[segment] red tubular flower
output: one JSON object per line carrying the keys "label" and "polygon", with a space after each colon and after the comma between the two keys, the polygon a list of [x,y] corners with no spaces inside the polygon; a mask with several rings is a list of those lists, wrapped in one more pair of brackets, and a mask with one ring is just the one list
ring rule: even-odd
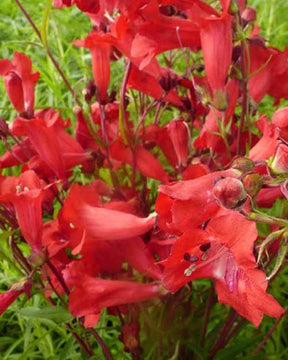
{"label": "red tubular flower", "polygon": [[151,229],[154,226],[156,213],[147,218],[143,218],[127,213],[115,210],[112,210],[101,207],[95,203],[95,199],[91,203],[91,195],[89,189],[78,185],[74,185],[65,201],[65,202],[62,212],[62,219],[73,227],[82,229],[86,232],[88,236],[96,240],[118,240],[132,238],[145,233]]}
{"label": "red tubular flower", "polygon": [[279,130],[279,136],[285,139],[286,140],[288,140],[288,107],[283,107],[285,108],[281,108],[276,111],[275,112],[272,117],[272,122]]}
{"label": "red tubular flower", "polygon": [[252,38],[249,42],[249,50],[250,68],[249,89],[249,93],[252,97],[257,103],[267,94],[271,85],[274,68],[274,63],[277,52],[274,48],[266,48],[265,45],[258,41]]}
{"label": "red tubular flower", "polygon": [[0,60],[0,74],[4,79],[4,83],[9,97],[15,109],[20,113],[26,112],[26,116],[30,118],[33,116],[34,106],[34,89],[35,85],[39,78],[39,73],[36,71],[32,73],[32,64],[30,59],[25,55],[16,51],[12,62],[6,59]]}
{"label": "red tubular flower", "polygon": [[[79,317],[84,316],[89,318],[89,316],[99,314],[102,309],[109,307],[143,301],[147,300],[151,298],[160,296],[159,285],[155,284],[141,284],[130,281],[110,280],[106,280],[98,278],[92,278],[83,274],[75,273],[75,278],[68,278],[70,274],[68,276],[69,270],[65,271],[65,273],[69,285],[76,285],[75,289],[69,297],[69,309],[74,316]],[[86,302],[82,302],[84,298]],[[91,327],[91,322],[89,324]]]}
{"label": "red tubular flower", "polygon": [[273,297],[265,292],[268,284],[263,272],[255,269],[256,263],[253,253],[253,245],[258,235],[255,223],[250,222],[237,212],[229,212],[223,209],[223,215],[211,220],[205,230],[192,229],[179,237],[172,249],[171,256],[162,263],[165,267],[163,278],[164,286],[171,291],[176,291],[187,282],[201,278],[212,278],[216,280],[216,290],[218,294],[218,300],[223,303],[231,305],[238,313],[246,318],[258,327],[263,317],[263,313],[273,317],[280,317],[284,310]]}
{"label": "red tubular flower", "polygon": [[15,177],[0,178],[0,202],[4,203],[11,202],[14,206],[16,213],[16,215],[20,229],[25,239],[30,246],[33,252],[37,253],[42,251],[42,205],[43,194],[45,188],[37,176],[33,171],[29,170],[21,174],[19,178]]}
{"label": "red tubular flower", "polygon": [[[158,159],[142,146],[139,145],[134,148],[135,154],[135,166],[144,176],[161,181],[161,182],[166,183],[169,181],[169,177],[162,166]],[[110,148],[110,152],[112,159],[120,161],[129,164],[133,167],[133,155],[132,150],[124,145],[121,141],[116,141]]]}
{"label": "red tubular flower", "polygon": [[73,2],[73,0],[53,0],[54,4],[54,7],[57,8],[68,7],[72,6]]}
{"label": "red tubular flower", "polygon": [[48,110],[38,113],[35,118],[29,120],[19,117],[14,120],[11,131],[15,136],[27,136],[34,150],[38,155],[59,178],[66,178],[67,174],[66,175],[67,170],[76,165],[84,162],[90,158],[90,155],[84,152],[81,146],[65,130],[65,124],[62,118],[53,110]]}
{"label": "red tubular flower", "polygon": [[253,160],[253,161],[258,160],[266,160],[270,158],[275,152],[278,144],[279,130],[275,125],[269,122],[267,116],[261,116],[257,122],[256,121],[256,126],[259,128],[263,135],[260,139],[250,150],[249,154],[249,158]]}
{"label": "red tubular flower", "polygon": [[187,164],[188,148],[188,127],[186,123],[184,121],[180,120],[174,120],[169,123],[167,127],[168,129],[168,133],[174,148],[177,158],[178,162],[178,166],[184,166],[184,168]]}
{"label": "red tubular flower", "polygon": [[169,102],[176,106],[183,106],[181,99],[178,95],[175,90],[171,89],[166,96],[164,89],[160,86],[159,81],[159,70],[153,74],[142,71],[140,71],[137,67],[133,65],[128,79],[128,87],[135,89],[149,95],[153,98]]}
{"label": "red tubular flower", "polygon": [[160,185],[159,190],[159,194],[157,199],[155,208],[159,216],[158,222],[159,226],[169,232],[180,233],[189,230],[191,226],[195,227],[200,226],[212,217],[217,215],[221,208],[217,202],[212,192],[215,180],[220,179],[223,177],[239,177],[239,172],[235,170],[227,170],[208,174],[191,180],[177,182],[167,185]]}
{"label": "red tubular flower", "polygon": [[100,0],[75,0],[75,2],[77,6],[81,11],[90,13],[94,14],[98,12],[100,8],[99,1]]}
{"label": "red tubular flower", "polygon": [[9,290],[5,292],[0,294],[0,315],[4,314],[3,313],[25,290],[24,289],[20,289],[18,290]]}
{"label": "red tubular flower", "polygon": [[151,124],[146,127],[144,132],[142,136],[144,141],[147,142],[155,144],[161,149],[165,156],[172,166],[177,166],[178,161],[177,156],[175,152],[174,147],[168,133],[168,129],[167,126],[163,127],[159,127],[159,126],[155,124]]}
{"label": "red tubular flower", "polygon": [[272,72],[273,76],[270,83],[270,87],[268,93],[271,96],[275,98],[278,103],[281,98],[288,99],[288,47],[283,52],[279,51],[275,57],[272,62]]}
{"label": "red tubular flower", "polygon": [[156,179],[164,183],[168,183],[169,179],[168,175],[163,168],[160,162],[148,151],[142,146],[138,145],[135,149],[136,165],[139,170],[144,176],[151,177],[151,178]]}
{"label": "red tubular flower", "polygon": [[131,49],[131,55],[136,58],[140,58],[140,70],[146,67],[156,55],[175,48],[189,47],[198,50],[200,47],[199,26],[192,21],[175,17],[170,17],[162,15],[158,10],[152,12],[148,11],[148,4],[147,7],[143,7],[143,11],[141,8],[141,13],[145,20],[144,22],[137,27],[137,33],[133,41]]}
{"label": "red tubular flower", "polygon": [[206,72],[209,83],[213,90],[222,90],[226,82],[229,67],[231,63],[232,55],[232,18],[229,14],[224,14],[220,17],[213,17],[205,18],[202,23],[200,34],[205,67]]}
{"label": "red tubular flower", "polygon": [[[90,49],[92,58],[92,68],[94,79],[96,83],[99,92],[100,98],[104,102],[107,98],[107,90],[109,85],[110,79],[110,59],[111,45],[114,41],[112,37],[108,34],[93,32],[87,36],[85,40],[78,40],[74,42],[74,45],[84,47]],[[110,38],[110,43],[108,42]]]}

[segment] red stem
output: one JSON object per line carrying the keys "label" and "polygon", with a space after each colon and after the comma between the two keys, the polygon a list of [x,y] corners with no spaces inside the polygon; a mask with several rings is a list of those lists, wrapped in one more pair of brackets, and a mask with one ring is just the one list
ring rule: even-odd
{"label": "red stem", "polygon": [[[240,67],[242,75],[242,102],[241,107],[242,105],[242,111],[240,117],[240,122],[238,130],[237,139],[237,146],[236,151],[238,156],[241,152],[241,142],[242,132],[244,127],[245,119],[247,113],[248,101],[248,88],[247,79],[246,58],[246,54],[245,43],[243,42],[247,41],[245,39],[241,41],[241,60]],[[242,30],[242,21],[240,13],[238,15],[239,23]]]}
{"label": "red stem", "polygon": [[235,311],[235,310],[232,309],[228,318],[223,325],[219,336],[217,340],[210,351],[209,356],[210,359],[214,359],[213,358],[217,352],[225,346],[227,337],[238,315]]}
{"label": "red stem", "polygon": [[113,360],[112,356],[109,350],[103,340],[95,330],[96,329],[90,328],[89,327],[89,331],[96,340],[101,348],[104,355],[106,359],[107,360]]}
{"label": "red stem", "polygon": [[69,296],[70,292],[70,290],[66,284],[64,279],[61,273],[59,273],[57,269],[49,259],[47,259],[46,263],[49,268],[53,273],[61,285],[66,294]]}
{"label": "red stem", "polygon": [[204,346],[207,329],[208,324],[209,320],[210,312],[213,304],[214,296],[214,289],[212,285],[209,290],[208,298],[207,301],[205,309],[204,318],[204,322],[201,335],[201,339],[200,343],[202,347]]}

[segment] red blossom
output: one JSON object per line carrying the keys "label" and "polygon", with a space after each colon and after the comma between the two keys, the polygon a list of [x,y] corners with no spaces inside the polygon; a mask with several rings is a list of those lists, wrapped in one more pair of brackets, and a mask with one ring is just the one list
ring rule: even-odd
{"label": "red blossom", "polygon": [[272,296],[266,293],[267,281],[263,272],[255,269],[256,263],[253,253],[253,245],[258,235],[255,224],[247,220],[241,215],[235,212],[226,212],[223,215],[211,220],[205,230],[191,229],[178,238],[172,249],[171,255],[162,263],[165,267],[163,278],[163,285],[172,291],[176,291],[187,282],[201,278],[212,278],[216,280],[216,289],[219,301],[232,306],[239,313],[258,327],[263,317],[263,313],[275,317],[280,317],[284,310]]}
{"label": "red blossom", "polygon": [[19,226],[24,237],[30,246],[33,252],[42,252],[42,202],[44,194],[45,185],[37,176],[34,171],[28,170],[20,175],[19,177],[2,177],[0,180],[0,202],[4,203],[11,202],[14,206]]}
{"label": "red blossom", "polygon": [[80,185],[74,185],[65,201],[65,202],[62,212],[62,219],[72,227],[79,228],[86,232],[88,236],[95,240],[118,240],[130,238],[146,233],[148,231],[154,226],[156,213],[146,218],[141,218],[132,214],[127,213],[120,211],[108,209],[103,207],[95,202],[95,195],[93,201],[91,195],[91,189],[79,186]]}
{"label": "red blossom", "polygon": [[0,294],[0,316],[19,296],[26,290],[22,289],[18,289],[20,290],[9,290],[5,292]]}
{"label": "red blossom", "polygon": [[6,89],[8,95],[13,105],[18,113],[26,113],[25,115],[29,118],[33,116],[34,106],[34,89],[35,85],[39,78],[39,73],[36,71],[32,72],[32,64],[30,59],[25,55],[16,51],[12,62],[7,59],[0,60],[0,75],[3,76]]}

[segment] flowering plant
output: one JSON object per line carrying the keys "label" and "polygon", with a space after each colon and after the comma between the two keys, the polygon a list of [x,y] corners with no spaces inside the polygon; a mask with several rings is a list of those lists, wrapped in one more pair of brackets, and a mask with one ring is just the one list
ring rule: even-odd
{"label": "flowering plant", "polygon": [[[138,359],[146,357],[153,340],[153,317],[162,313],[157,332],[167,333],[167,339],[152,343],[152,353],[159,343],[165,358],[215,358],[249,321],[257,329],[265,315],[276,318],[275,324],[254,350],[255,356],[259,353],[287,311],[279,294],[267,292],[268,284],[286,267],[288,246],[287,191],[288,157],[288,107],[279,107],[281,99],[288,99],[288,48],[282,51],[267,45],[256,22],[256,11],[243,0],[224,0],[211,2],[202,0],[98,0],[47,0],[43,27],[39,29],[20,1],[15,0],[24,17],[29,21],[47,55],[73,99],[69,119],[54,107],[37,108],[37,82],[41,80],[41,71],[33,66],[31,59],[22,52],[14,52],[13,58],[0,59],[0,74],[13,109],[13,119],[10,124],[0,117],[0,132],[4,151],[0,158],[0,226],[9,247],[8,258],[19,273],[19,279],[0,295],[2,313],[20,296],[24,302],[37,294],[65,317],[64,325],[73,335],[86,357],[94,356],[93,339],[97,341],[106,359],[112,359],[111,351],[96,329],[106,313],[119,320],[120,340],[124,345],[123,351]],[[78,80],[83,92],[73,87],[49,46],[49,13],[74,7],[91,19],[91,29],[85,38],[74,40],[73,45],[89,57],[90,77]],[[268,94],[274,101],[272,119],[261,111],[261,104]],[[224,315],[230,305],[230,313],[224,323],[213,320],[213,312],[220,304]],[[121,85],[110,85],[115,66],[124,73]],[[195,339],[190,342],[186,335],[189,331]]]}

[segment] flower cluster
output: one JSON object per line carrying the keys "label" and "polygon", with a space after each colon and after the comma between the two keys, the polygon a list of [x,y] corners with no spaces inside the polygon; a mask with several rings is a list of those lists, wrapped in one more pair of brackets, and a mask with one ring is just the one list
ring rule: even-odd
{"label": "flower cluster", "polygon": [[[40,76],[25,53],[15,52],[13,60],[0,59],[0,72],[9,98],[17,114],[13,122],[8,126],[4,118],[0,119],[0,136],[7,151],[0,158],[2,173],[0,180],[0,226],[3,231],[11,230],[10,243],[11,253],[26,278],[1,295],[1,313],[24,292],[28,298],[38,290],[55,306],[55,295],[87,329],[96,326],[103,308],[119,316],[123,323],[122,340],[127,351],[139,357],[140,302],[148,300],[151,306],[168,301],[180,291],[191,292],[191,287],[186,285],[197,279],[213,279],[219,302],[229,305],[258,328],[264,314],[280,318],[284,309],[267,290],[269,278],[275,275],[284,263],[287,250],[288,221],[283,217],[276,217],[260,211],[259,207],[271,208],[276,199],[287,198],[288,150],[288,108],[275,109],[272,121],[257,109],[265,94],[273,97],[276,108],[282,98],[288,99],[288,49],[283,51],[267,46],[255,22],[257,13],[242,0],[219,0],[213,6],[203,0],[54,0],[55,9],[74,6],[91,18],[91,31],[85,39],[74,41],[74,46],[86,48],[91,56],[92,79],[87,79],[82,94],[74,94],[73,120],[65,120],[60,113],[51,108],[37,110],[34,91]],[[110,87],[111,62],[125,66],[122,85],[116,91]],[[271,233],[264,241],[257,231],[257,223],[267,223]],[[277,261],[269,277],[264,263],[270,263],[264,252],[271,249],[271,259]],[[18,246],[20,242],[28,243],[30,255],[25,257]],[[13,169],[19,176],[8,176],[7,168]],[[179,55],[185,70],[179,70]],[[83,342],[82,346],[88,355],[90,350]],[[274,249],[268,248],[273,241]]]}

